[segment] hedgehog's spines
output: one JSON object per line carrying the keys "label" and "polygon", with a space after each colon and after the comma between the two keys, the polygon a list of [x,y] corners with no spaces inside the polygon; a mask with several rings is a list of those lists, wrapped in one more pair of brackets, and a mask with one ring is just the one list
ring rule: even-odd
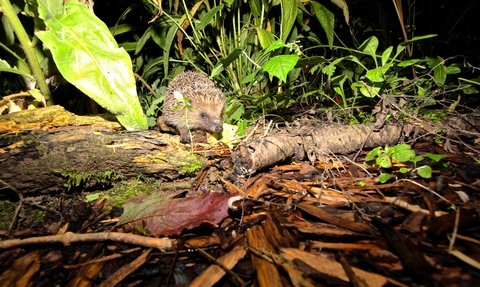
{"label": "hedgehog's spines", "polygon": [[[193,130],[198,129],[211,132],[221,132],[223,129],[223,116],[225,108],[225,98],[221,90],[217,88],[213,82],[207,77],[197,72],[190,71],[179,74],[171,81],[167,88],[163,108],[163,116],[165,123],[169,126],[174,127],[180,134],[182,143],[190,142],[190,136],[188,130]],[[174,96],[175,91],[181,93],[184,99],[189,99],[189,104],[185,106],[177,101]]]}

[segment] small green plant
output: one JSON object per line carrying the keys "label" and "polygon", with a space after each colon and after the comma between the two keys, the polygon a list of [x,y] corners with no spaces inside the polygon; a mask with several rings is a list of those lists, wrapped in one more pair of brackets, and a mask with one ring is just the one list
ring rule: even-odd
{"label": "small green plant", "polygon": [[188,119],[188,111],[196,108],[191,104],[190,99],[191,98],[185,98],[180,92],[176,91],[173,92],[175,100],[180,104],[173,106],[173,111],[180,110],[185,119],[185,126],[188,132],[189,132],[190,138],[192,138],[191,130],[190,129]]}
{"label": "small green plant", "polygon": [[[385,146],[385,148],[379,147],[375,148],[367,154],[365,164],[367,165],[378,164],[381,168],[381,173],[378,180],[382,183],[387,182],[392,175],[387,171],[394,168],[393,162],[403,163],[412,162],[414,168],[410,172],[411,175],[414,171],[420,176],[424,178],[430,178],[432,173],[432,165],[436,165],[440,164],[440,167],[447,168],[448,166],[440,160],[447,155],[443,154],[437,154],[425,153],[425,157],[429,158],[432,162],[428,165],[417,166],[417,163],[425,159],[424,157],[416,154],[408,144],[399,144],[393,147]],[[409,173],[409,168],[405,167],[401,167],[397,170],[402,174],[405,174]]]}
{"label": "small green plant", "polygon": [[203,167],[204,162],[203,160],[195,159],[194,160],[190,162],[186,162],[182,168],[180,172],[180,174],[186,175],[195,173]]}
{"label": "small green plant", "polygon": [[95,173],[83,172],[79,172],[75,170],[71,171],[58,172],[64,177],[67,178],[67,183],[63,184],[69,190],[73,187],[79,187],[84,185],[90,181],[90,180],[94,180],[97,184],[106,185],[118,180],[122,180],[124,178],[123,175],[119,174],[114,171],[100,171]]}

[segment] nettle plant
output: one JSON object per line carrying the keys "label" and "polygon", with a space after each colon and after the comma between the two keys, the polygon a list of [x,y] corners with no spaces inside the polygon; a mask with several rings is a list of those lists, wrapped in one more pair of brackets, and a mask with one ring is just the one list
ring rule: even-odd
{"label": "nettle plant", "polygon": [[[381,167],[381,173],[378,180],[382,183],[387,182],[391,177],[390,172],[394,171],[405,176],[417,174],[421,177],[426,178],[430,178],[432,174],[432,166],[438,167],[444,169],[449,168],[447,164],[441,161],[446,155],[444,154],[437,154],[425,153],[425,157],[430,161],[429,164],[417,166],[417,164],[425,159],[423,156],[417,155],[408,144],[399,144],[393,147],[385,146],[386,148],[378,147],[369,152],[366,157],[365,165],[371,165],[376,164]],[[413,163],[413,169],[405,165],[405,163]]]}

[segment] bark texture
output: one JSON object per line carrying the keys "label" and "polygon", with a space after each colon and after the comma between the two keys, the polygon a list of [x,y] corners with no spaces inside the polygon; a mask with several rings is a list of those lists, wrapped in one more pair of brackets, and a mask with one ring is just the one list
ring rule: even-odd
{"label": "bark texture", "polygon": [[102,178],[108,180],[109,176],[121,175],[125,179],[142,175],[163,180],[171,180],[179,177],[182,169],[192,165],[197,158],[193,157],[188,147],[172,140],[170,135],[154,131],[132,132],[118,132],[123,128],[116,122],[111,122],[99,117],[78,117],[58,107],[53,107],[30,111],[25,111],[0,117],[0,167],[0,188],[14,188],[22,194],[64,192],[68,189],[64,186],[71,180],[83,178],[86,184],[95,184]]}
{"label": "bark texture", "polygon": [[294,133],[279,134],[240,144],[234,150],[232,154],[232,160],[234,164],[234,171],[240,175],[251,175],[264,168],[288,161],[297,161],[306,159],[315,160],[317,155],[322,153],[329,154],[345,154],[357,151],[363,148],[371,148],[387,144],[394,145],[399,141],[402,134],[402,127],[397,125],[387,125],[377,132],[372,131],[374,124],[368,125],[353,125],[349,126],[341,125],[326,125],[318,127],[310,131],[301,131]]}

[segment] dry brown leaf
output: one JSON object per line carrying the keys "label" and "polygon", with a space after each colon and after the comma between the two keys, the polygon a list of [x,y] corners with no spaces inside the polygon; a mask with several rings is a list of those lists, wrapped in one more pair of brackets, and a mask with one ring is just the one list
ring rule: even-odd
{"label": "dry brown leaf", "polygon": [[[281,254],[285,259],[293,261],[294,260],[301,260],[319,272],[344,281],[349,282],[348,278],[340,263],[328,260],[310,253],[296,249],[288,248],[281,248]],[[381,287],[388,283],[406,287],[406,285],[381,275],[369,272],[353,267],[352,268],[356,276],[363,279],[371,287]]]}
{"label": "dry brown leaf", "polygon": [[30,281],[33,275],[39,271],[41,265],[40,258],[40,253],[37,249],[35,252],[29,253],[17,259],[10,268],[0,275],[0,286],[32,286],[33,282]]}
{"label": "dry brown leaf", "polygon": [[[205,287],[212,286],[220,280],[226,273],[220,266],[213,264],[206,269],[190,283],[190,287],[200,286]],[[246,253],[245,248],[241,247],[236,247],[231,251],[223,256],[217,259],[218,262],[225,267],[231,269],[237,264],[239,260],[245,257]]]}

